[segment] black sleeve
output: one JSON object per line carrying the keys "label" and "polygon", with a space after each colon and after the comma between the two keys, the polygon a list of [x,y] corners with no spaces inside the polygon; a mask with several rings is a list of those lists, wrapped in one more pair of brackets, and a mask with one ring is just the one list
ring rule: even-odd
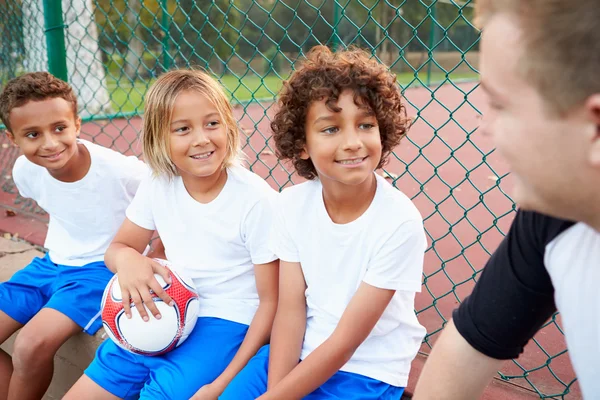
{"label": "black sleeve", "polygon": [[453,313],[454,324],[459,332],[471,346],[483,354],[496,359],[506,359],[517,358],[527,343],[556,310],[552,282],[544,264],[544,254],[546,245],[562,232],[572,226],[573,222],[557,219],[532,212],[519,211],[507,235],[486,265],[473,291]]}

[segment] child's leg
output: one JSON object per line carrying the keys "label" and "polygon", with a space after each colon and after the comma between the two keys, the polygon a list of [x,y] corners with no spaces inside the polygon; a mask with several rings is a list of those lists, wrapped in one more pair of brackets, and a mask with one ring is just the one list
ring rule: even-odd
{"label": "child's leg", "polygon": [[16,338],[13,353],[13,371],[9,386],[9,399],[25,399],[42,398],[52,379],[55,353],[66,340],[77,333],[81,332],[82,328],[74,322],[70,318],[55,310],[49,309],[43,309],[25,325]]}
{"label": "child's leg", "polygon": [[108,339],[99,346],[95,358],[85,371],[83,375],[69,391],[62,400],[69,400],[90,399],[97,400],[110,400],[118,398],[130,399],[137,399],[141,390],[149,375],[149,370],[145,362],[154,358],[133,354],[119,347],[112,340]]}
{"label": "child's leg", "polygon": [[219,400],[253,400],[266,392],[267,388],[268,363],[270,346],[265,344],[257,353],[227,387],[223,394],[219,396]]}
{"label": "child's leg", "polygon": [[[40,258],[35,257],[28,266],[16,272],[9,281],[0,284],[0,343],[5,342],[11,335],[28,322],[39,312],[48,300],[52,285],[56,277],[55,269],[48,257]],[[13,370],[12,359],[8,354],[0,350],[0,399],[6,399],[9,391],[9,385]]]}
{"label": "child's leg", "polygon": [[392,386],[388,384],[362,375],[341,371],[339,371],[320,387],[309,395],[304,398],[304,400],[400,400],[405,388]]}
{"label": "child's leg", "polygon": [[225,369],[235,355],[247,332],[249,326],[217,318],[201,317],[190,335],[182,345],[162,357],[148,357],[146,363],[150,371],[149,379],[140,394],[140,400],[177,399],[189,399],[203,386],[213,382]]}
{"label": "child's leg", "polygon": [[81,267],[68,267],[54,264],[47,255],[44,259],[34,258],[29,266],[18,272],[7,282],[0,285],[0,310],[19,323],[25,325],[17,337],[12,357],[13,371],[8,388],[9,398],[41,398],[51,381],[53,370],[53,359],[57,350],[67,339],[83,330],[93,334],[101,325],[99,315],[101,298],[105,287],[112,275],[101,262]]}
{"label": "child's leg", "polygon": [[[12,359],[7,353],[0,349],[0,400],[6,399],[8,395],[8,388],[13,369],[12,364]],[[0,311],[0,343],[4,342],[15,332],[23,326],[19,323],[2,311]]]}
{"label": "child's leg", "polygon": [[203,317],[199,319],[195,328],[188,338],[182,345],[163,356],[154,357],[135,355],[120,348],[110,340],[105,341],[99,348],[95,359],[85,372],[85,376],[81,378],[65,396],[64,400],[94,399],[103,400],[111,400],[115,398],[136,398],[157,400],[188,399],[202,386],[211,382],[223,371],[234,356],[245,336],[248,326],[220,319]]}
{"label": "child's leg", "polygon": [[114,395],[99,385],[87,376],[84,373],[81,377],[63,398],[63,400],[77,400],[81,399],[92,400],[116,400],[121,398],[115,395]]}

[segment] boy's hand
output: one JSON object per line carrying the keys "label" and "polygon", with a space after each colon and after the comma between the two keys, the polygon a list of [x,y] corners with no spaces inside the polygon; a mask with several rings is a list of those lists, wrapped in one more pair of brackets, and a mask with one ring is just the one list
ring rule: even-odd
{"label": "boy's hand", "polygon": [[146,306],[157,319],[162,318],[151,296],[152,291],[167,304],[173,306],[174,302],[161,286],[154,276],[155,273],[159,274],[167,283],[172,283],[168,269],[157,262],[138,253],[131,253],[118,265],[122,266],[117,268],[118,279],[122,294],[124,310],[128,318],[131,318],[131,303],[133,302],[140,315],[144,321],[150,320],[146,311]]}
{"label": "boy's hand", "polygon": [[221,395],[223,391],[214,384],[206,384],[194,394],[190,400],[218,400],[219,395]]}

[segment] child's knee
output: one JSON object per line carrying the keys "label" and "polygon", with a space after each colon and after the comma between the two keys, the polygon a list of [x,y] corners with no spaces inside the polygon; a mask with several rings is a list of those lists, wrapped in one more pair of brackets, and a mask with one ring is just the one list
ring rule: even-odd
{"label": "child's knee", "polygon": [[66,339],[54,337],[45,332],[40,332],[34,329],[28,329],[27,324],[18,334],[15,340],[12,356],[14,368],[18,370],[23,369],[27,370],[46,363],[53,359],[58,349]]}
{"label": "child's knee", "polygon": [[54,357],[54,351],[49,352],[47,346],[46,348],[44,338],[39,335],[29,333],[25,331],[21,331],[16,337],[12,356],[15,369],[27,369],[43,361],[48,361],[48,358]]}

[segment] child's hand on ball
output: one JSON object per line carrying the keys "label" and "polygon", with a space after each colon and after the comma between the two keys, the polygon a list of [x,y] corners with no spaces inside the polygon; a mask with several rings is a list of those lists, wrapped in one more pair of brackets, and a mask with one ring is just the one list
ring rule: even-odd
{"label": "child's hand on ball", "polygon": [[133,303],[144,321],[148,321],[149,317],[146,311],[146,306],[156,319],[160,319],[161,315],[152,298],[152,292],[167,304],[173,306],[174,302],[168,294],[166,294],[161,285],[156,279],[154,274],[159,274],[167,283],[171,283],[170,275],[168,269],[156,261],[140,254],[134,251],[128,254],[126,258],[121,260],[117,269],[119,285],[122,293],[123,307],[128,318],[131,318],[131,303]]}

